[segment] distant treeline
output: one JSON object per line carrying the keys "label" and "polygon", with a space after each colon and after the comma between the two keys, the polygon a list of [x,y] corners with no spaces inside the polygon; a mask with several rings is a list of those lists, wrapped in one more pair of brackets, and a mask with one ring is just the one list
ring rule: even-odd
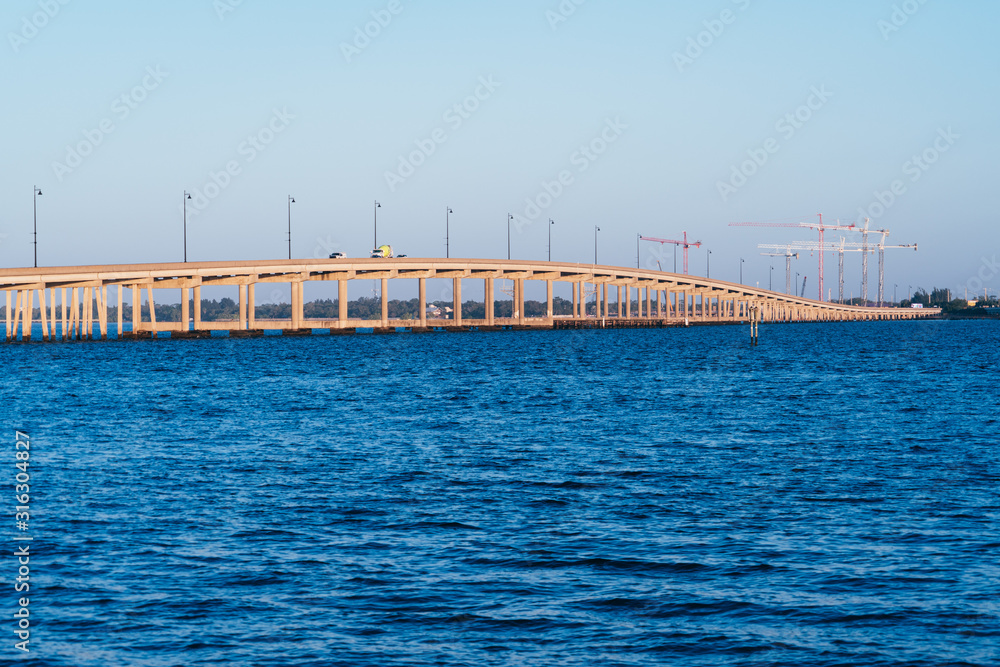
{"label": "distant treeline", "polygon": [[[239,303],[228,297],[219,300],[201,300],[201,319],[206,322],[216,322],[237,321],[239,317]],[[381,299],[373,297],[364,297],[348,303],[348,318],[358,320],[379,320],[381,316]],[[336,320],[339,316],[339,300],[324,299],[304,304],[304,314],[307,319]],[[393,300],[388,301],[389,318],[396,320],[420,320],[419,299]],[[256,306],[255,317],[261,320],[291,320],[291,304],[265,304]],[[155,304],[157,322],[182,322],[182,306],[178,304]],[[486,319],[484,302],[468,301],[462,305],[462,314],[464,319]],[[527,317],[546,317],[546,302],[525,301],[525,313]],[[554,315],[572,316],[572,302],[556,296],[553,300]],[[439,301],[427,304],[440,309],[441,315],[428,315],[433,319],[451,319],[452,301]],[[495,317],[512,317],[512,301],[507,299],[495,301]],[[125,305],[122,310],[123,320],[129,323],[132,319],[133,307]],[[108,310],[109,323],[118,319],[118,306],[111,306]],[[150,322],[148,302],[141,307],[141,321]],[[36,307],[33,312],[34,321],[40,321],[40,310]],[[0,318],[6,319],[6,307],[0,307]],[[57,307],[57,317],[61,319],[62,305]],[[95,300],[93,313],[96,321],[97,313]],[[638,305],[633,300],[633,310]],[[593,312],[593,300],[589,308]],[[193,319],[193,303],[190,317]]]}

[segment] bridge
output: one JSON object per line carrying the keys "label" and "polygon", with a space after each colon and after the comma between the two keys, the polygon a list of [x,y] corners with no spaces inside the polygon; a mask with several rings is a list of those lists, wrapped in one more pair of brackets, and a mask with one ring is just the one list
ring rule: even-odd
{"label": "bridge", "polygon": [[[821,302],[718,280],[646,270],[570,263],[490,260],[401,258],[395,259],[348,259],[119,265],[17,269],[0,269],[0,290],[6,294],[5,341],[31,341],[37,307],[43,340],[109,338],[110,295],[117,301],[115,338],[155,337],[164,332],[173,337],[206,337],[217,331],[250,336],[274,330],[293,335],[328,329],[332,332],[457,330],[650,327],[735,323],[757,320],[765,323],[826,322],[917,319],[939,315],[938,309],[873,308]],[[377,281],[381,286],[381,317],[375,321],[348,318],[348,284],[356,280]],[[303,312],[306,283],[338,282],[339,317],[328,320],[306,319]],[[255,292],[258,286],[277,283],[291,286],[291,318],[283,320],[256,319]],[[240,312],[236,321],[206,322],[201,317],[201,289],[207,287],[232,287]],[[417,281],[419,296],[419,320],[390,320],[389,301],[394,282]],[[448,319],[429,319],[427,313],[428,280],[450,280],[454,315]],[[164,290],[181,290],[182,318],[181,322],[157,322],[155,293]],[[463,318],[462,288],[470,281],[482,281],[485,292],[485,319]],[[526,285],[533,282],[545,284],[547,308],[545,317],[525,316]],[[572,286],[572,316],[555,315],[553,305],[554,285],[562,283]],[[500,294],[512,296],[512,317],[496,317],[497,281],[502,281]],[[148,321],[142,321],[142,307],[132,308],[130,322],[123,321],[125,294],[131,291],[130,304],[141,304],[144,290],[148,306]]]}

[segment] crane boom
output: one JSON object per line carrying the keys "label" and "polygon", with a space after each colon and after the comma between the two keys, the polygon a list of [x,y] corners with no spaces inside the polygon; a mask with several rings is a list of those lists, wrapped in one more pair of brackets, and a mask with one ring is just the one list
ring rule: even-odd
{"label": "crane boom", "polygon": [[[685,276],[689,274],[689,248],[694,247],[699,248],[704,244],[700,241],[694,242],[689,242],[687,238],[687,232],[684,232],[684,241],[663,239],[652,237],[639,236],[639,240],[643,241],[660,243],[662,245],[670,244],[676,246],[683,247],[683,268]],[[675,271],[676,269],[676,254],[675,257]]]}

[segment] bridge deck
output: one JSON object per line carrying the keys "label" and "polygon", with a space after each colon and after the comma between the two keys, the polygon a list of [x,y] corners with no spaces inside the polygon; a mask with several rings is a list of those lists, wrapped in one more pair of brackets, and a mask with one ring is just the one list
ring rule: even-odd
{"label": "bridge deck", "polygon": [[[767,322],[883,320],[915,319],[940,314],[936,309],[869,308],[821,302],[711,279],[648,270],[580,264],[516,261],[406,258],[402,259],[310,260],[123,265],[13,269],[0,269],[0,288],[6,300],[5,340],[30,340],[37,307],[43,340],[107,337],[112,327],[108,320],[110,287],[118,304],[115,331],[154,337],[161,332],[185,336],[204,336],[217,329],[247,334],[269,330],[299,332],[311,329],[351,330],[410,328],[418,330],[512,327],[521,328],[647,327],[757,320]],[[235,286],[239,305],[239,319],[232,322],[203,322],[201,316],[201,288],[205,286]],[[351,280],[381,281],[381,318],[372,322],[348,318],[348,285]],[[307,320],[304,316],[304,284],[312,282],[338,282],[339,316],[332,320]],[[289,320],[257,320],[255,290],[259,284],[285,283],[291,286],[292,314]],[[390,320],[388,307],[391,281],[412,280],[419,282],[419,320]],[[454,319],[436,320],[427,318],[427,280],[452,280]],[[485,319],[471,320],[462,316],[462,285],[469,280],[482,280],[485,286]],[[156,322],[155,291],[165,289],[182,291],[182,322],[176,323]],[[525,315],[525,284],[533,280],[546,284],[546,317],[530,318]],[[554,315],[553,286],[558,282],[572,285],[572,317],[564,318]],[[510,284],[514,318],[495,316],[496,280]],[[149,321],[141,322],[141,308],[133,308],[131,322],[122,321],[126,291],[131,291],[130,304],[141,304],[144,289],[149,308]]]}

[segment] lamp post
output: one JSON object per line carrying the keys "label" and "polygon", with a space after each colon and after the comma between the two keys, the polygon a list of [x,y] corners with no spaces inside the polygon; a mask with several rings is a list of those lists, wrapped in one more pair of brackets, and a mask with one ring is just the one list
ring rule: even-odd
{"label": "lamp post", "polygon": [[374,242],[373,251],[378,248],[377,237],[377,212],[380,207],[381,209],[381,204],[376,200],[374,204]]}
{"label": "lamp post", "polygon": [[673,247],[674,251],[673,252],[673,262],[674,266],[673,271],[675,275],[677,272],[677,244],[674,244]]}
{"label": "lamp post", "polygon": [[710,259],[712,254],[712,250],[708,250],[707,253],[707,273],[706,277],[710,279]]}
{"label": "lamp post", "polygon": [[192,199],[191,195],[186,191],[184,191],[182,199],[183,213],[183,253],[184,263],[187,263],[187,250],[186,243],[187,245],[186,222],[186,205],[187,201]]}
{"label": "lamp post", "polygon": [[511,258],[511,245],[510,228],[510,224],[513,219],[513,215],[509,213],[507,215],[507,240],[508,258],[508,262]]}
{"label": "lamp post", "polygon": [[37,197],[43,194],[41,190],[37,186],[33,186],[34,211],[33,234],[34,256],[34,266],[36,269],[38,265],[37,254]]}
{"label": "lamp post", "polygon": [[640,269],[640,250],[641,234],[637,234],[637,269]]}
{"label": "lamp post", "polygon": [[446,207],[446,258],[450,258],[450,214],[454,213],[450,207]]}
{"label": "lamp post", "polygon": [[594,264],[597,265],[598,263],[598,235],[601,230],[599,226],[595,226],[595,259]]}
{"label": "lamp post", "polygon": [[797,297],[800,296],[799,291],[800,293],[799,286],[799,281],[800,273],[796,271],[796,280],[794,285],[793,285]]}
{"label": "lamp post", "polygon": [[773,265],[770,266],[769,281],[769,291],[773,291]]}
{"label": "lamp post", "polygon": [[551,262],[552,260],[552,242],[551,240],[552,228],[555,224],[555,220],[549,219],[548,234],[548,261]]}
{"label": "lamp post", "polygon": [[741,258],[740,259],[740,283],[742,286],[743,282],[743,264],[745,263],[745,259]]}
{"label": "lamp post", "polygon": [[911,301],[912,301],[912,285],[909,285],[908,288],[908,300]]}
{"label": "lamp post", "polygon": [[290,196],[288,198],[288,259],[291,260],[292,258],[292,243],[291,220],[291,205],[296,203],[294,197]]}
{"label": "lamp post", "polygon": [[893,300],[894,304],[894,305],[898,305],[898,302],[896,298],[897,292],[898,284],[894,284]]}

